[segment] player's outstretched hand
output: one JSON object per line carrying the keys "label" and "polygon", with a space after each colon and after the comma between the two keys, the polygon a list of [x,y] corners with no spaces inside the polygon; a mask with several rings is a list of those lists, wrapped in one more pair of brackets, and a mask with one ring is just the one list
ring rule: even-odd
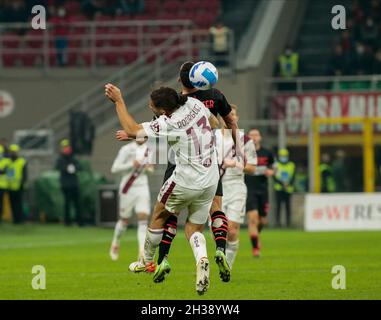
{"label": "player's outstretched hand", "polygon": [[111,101],[115,103],[115,102],[122,101],[122,95],[120,89],[112,84],[109,83],[105,85],[105,94]]}
{"label": "player's outstretched hand", "polygon": [[118,130],[116,133],[116,139],[119,141],[125,141],[129,140],[129,137],[127,133],[123,130]]}

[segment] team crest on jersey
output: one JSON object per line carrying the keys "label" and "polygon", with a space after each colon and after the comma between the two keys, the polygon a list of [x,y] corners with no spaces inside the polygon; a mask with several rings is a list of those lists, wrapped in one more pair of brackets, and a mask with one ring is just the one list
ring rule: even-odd
{"label": "team crest on jersey", "polygon": [[152,121],[150,125],[150,127],[155,133],[159,133],[160,129],[160,123],[159,125],[158,121]]}

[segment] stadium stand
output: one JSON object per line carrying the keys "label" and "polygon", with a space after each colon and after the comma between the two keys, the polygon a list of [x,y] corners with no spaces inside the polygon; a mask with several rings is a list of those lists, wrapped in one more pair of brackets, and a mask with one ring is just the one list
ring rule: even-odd
{"label": "stadium stand", "polygon": [[332,7],[335,3],[335,1],[327,0],[329,1],[309,1],[300,29],[304,31],[299,33],[295,45],[295,50],[300,53],[301,58],[304,62],[304,66],[303,71],[304,75],[321,75],[328,72],[328,68],[327,68],[331,53],[331,46],[328,45],[322,46],[321,43],[326,43],[333,44],[335,39],[335,34],[332,30],[331,25],[331,17],[330,12]]}
{"label": "stadium stand", "polygon": [[[331,75],[355,75],[378,74],[381,55],[381,33],[380,6],[381,4],[379,0],[365,0],[361,1],[353,0],[347,0],[339,2],[347,8],[347,29],[343,30],[333,31],[331,24],[332,15],[328,14],[337,1],[328,0],[326,1],[309,1],[301,28],[295,44],[296,50],[300,55],[303,62],[303,75],[308,76]],[[322,43],[327,44],[322,47]]]}
{"label": "stadium stand", "polygon": [[[146,94],[156,80],[160,80],[175,86],[179,63],[190,59],[211,59],[209,48],[209,28],[219,16],[226,20],[237,33],[237,38],[246,31],[242,26],[235,30],[239,19],[245,26],[251,20],[256,8],[251,0],[241,0],[236,2],[240,15],[231,20],[226,12],[232,8],[226,5],[229,1],[212,0],[207,3],[200,1],[177,1],[163,1],[163,6],[159,7],[160,1],[152,1],[146,0],[143,13],[134,15],[119,15],[97,14],[92,21],[82,13],[81,7],[65,0],[67,28],[62,25],[63,18],[58,15],[50,16],[49,21],[55,26],[48,33],[58,37],[68,37],[68,49],[65,68],[53,68],[58,66],[56,44],[54,40],[49,40],[49,54],[41,54],[44,48],[44,31],[29,30],[23,35],[15,32],[0,36],[7,44],[7,48],[2,51],[5,75],[17,78],[17,74],[27,72],[42,72],[36,67],[44,67],[48,59],[49,75],[59,77],[65,83],[72,81],[76,89],[69,94],[60,89],[53,94],[53,89],[48,93],[52,97],[38,103],[39,113],[35,112],[32,116],[27,118],[21,115],[19,107],[12,115],[13,121],[2,128],[0,132],[11,139],[10,133],[17,128],[28,128],[32,129],[49,128],[54,131],[54,144],[68,134],[68,115],[71,110],[81,110],[88,112],[96,127],[96,138],[93,156],[95,168],[104,173],[109,173],[109,162],[116,151],[118,144],[109,147],[113,150],[98,149],[103,137],[108,137],[115,127],[115,118],[105,106],[102,77],[109,76],[107,81],[112,81],[120,85],[130,97],[131,110],[144,120],[151,115],[146,112]],[[187,32],[182,35],[181,30],[189,30],[191,23],[192,52],[187,52]],[[80,66],[91,67],[93,62],[96,67],[112,67],[94,70],[96,77],[89,77],[89,72]],[[37,80],[34,85],[28,86],[32,92],[38,92],[40,87]],[[23,96],[17,86],[10,89],[16,97]],[[144,43],[139,45],[140,33],[144,36]],[[18,98],[18,105],[25,105],[23,98]],[[78,73],[76,80],[69,78]],[[90,51],[93,44],[97,51]],[[43,71],[38,77],[46,77]],[[54,110],[50,101],[54,99]],[[62,95],[62,99],[58,99],[56,95]],[[252,10],[251,14],[247,14],[247,10]],[[147,65],[150,61],[155,65]],[[50,85],[55,86],[54,80]],[[39,165],[43,162],[39,159]]]}
{"label": "stadium stand", "polygon": [[[106,1],[96,1],[97,6],[88,1],[81,1],[82,5],[77,1],[48,1],[50,6],[48,21],[50,26],[47,33],[37,30],[26,30],[24,26],[13,28],[9,25],[1,30],[2,63],[5,67],[21,66],[29,67],[41,65],[44,61],[49,60],[49,66],[79,66],[92,64],[92,53],[98,65],[114,65],[129,64],[137,59],[141,49],[142,41],[147,46],[160,44],[172,34],[190,26],[185,23],[188,19],[193,23],[192,28],[206,30],[215,22],[221,11],[221,1],[217,0],[203,1],[189,1],[169,0],[163,1],[147,0],[143,2],[142,11],[136,11],[132,13],[122,7],[121,1]],[[0,22],[25,22],[31,19],[25,2],[21,0],[12,2],[6,2],[1,11]],[[171,25],[170,21],[185,22]],[[144,25],[141,30],[137,29],[138,24]],[[154,21],[158,21],[154,26],[150,23]],[[245,11],[245,5],[240,9]]]}
{"label": "stadium stand", "polygon": [[238,47],[244,34],[245,33],[252,18],[252,14],[257,10],[260,0],[256,0],[235,2],[226,0],[222,2],[222,14],[221,19],[229,28],[233,30],[235,37],[235,46]]}

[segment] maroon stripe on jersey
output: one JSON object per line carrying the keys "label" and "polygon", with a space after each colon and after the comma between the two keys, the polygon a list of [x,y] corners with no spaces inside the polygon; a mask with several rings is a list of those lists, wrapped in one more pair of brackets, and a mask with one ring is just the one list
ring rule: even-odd
{"label": "maroon stripe on jersey", "polygon": [[129,179],[126,183],[122,190],[122,194],[126,194],[132,185],[139,176],[143,170],[147,161],[148,157],[148,149],[147,147],[144,154],[144,158],[142,164],[137,168],[135,170]]}
{"label": "maroon stripe on jersey", "polygon": [[165,205],[174,188],[176,184],[176,183],[172,181],[169,187],[162,197],[160,202]]}
{"label": "maroon stripe on jersey", "polygon": [[123,194],[126,194],[128,190],[129,190],[133,183],[136,179],[139,176],[134,173],[126,183],[123,188],[122,191]]}

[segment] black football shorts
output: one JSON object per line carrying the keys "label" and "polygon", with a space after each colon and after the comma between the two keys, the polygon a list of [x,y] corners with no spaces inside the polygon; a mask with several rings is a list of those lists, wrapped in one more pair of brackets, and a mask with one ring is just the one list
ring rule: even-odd
{"label": "black football shorts", "polygon": [[255,193],[248,191],[247,199],[246,204],[246,212],[256,210],[261,217],[266,217],[268,213],[269,209],[269,197],[268,192],[256,193]]}

